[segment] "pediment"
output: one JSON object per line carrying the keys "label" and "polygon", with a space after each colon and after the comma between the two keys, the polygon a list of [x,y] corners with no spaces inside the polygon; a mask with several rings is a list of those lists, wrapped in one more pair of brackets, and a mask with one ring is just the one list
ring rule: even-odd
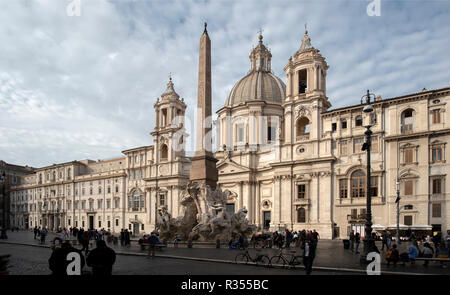
{"label": "pediment", "polygon": [[232,173],[248,172],[252,171],[249,168],[238,164],[228,159],[227,159],[217,163],[218,174],[220,175]]}

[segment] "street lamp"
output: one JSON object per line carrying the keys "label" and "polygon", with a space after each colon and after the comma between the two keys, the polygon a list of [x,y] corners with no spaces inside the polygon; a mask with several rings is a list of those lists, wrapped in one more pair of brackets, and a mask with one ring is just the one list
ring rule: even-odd
{"label": "street lamp", "polygon": [[370,114],[375,110],[371,104],[371,96],[375,100],[375,94],[370,93],[367,89],[367,93],[361,97],[361,104],[365,104],[362,111],[368,115],[365,134],[366,138],[366,142],[363,144],[362,151],[367,150],[367,164],[366,197],[366,219],[365,228],[364,249],[362,254],[360,258],[361,262],[366,262],[366,258],[368,254],[374,250],[375,242],[372,238],[372,223],[371,200],[371,196],[370,192],[371,184],[371,163],[370,159],[371,139],[372,131],[370,130],[371,126],[371,121]]}
{"label": "street lamp", "polygon": [[399,225],[400,213],[400,209],[399,204],[401,199],[400,196],[400,179],[397,179],[396,183],[397,191],[397,197],[395,203],[396,201],[397,207],[397,225],[396,238],[396,242],[398,246],[400,244],[399,231]]}

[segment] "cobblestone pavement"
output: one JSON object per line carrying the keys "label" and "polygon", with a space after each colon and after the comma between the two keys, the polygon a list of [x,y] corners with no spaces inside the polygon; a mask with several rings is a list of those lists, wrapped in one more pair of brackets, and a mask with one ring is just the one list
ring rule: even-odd
{"label": "cobblestone pavement", "polygon": [[[341,240],[320,240],[314,262],[314,267],[344,268],[347,269],[366,270],[366,266],[360,264],[360,256],[344,249],[343,244]],[[199,258],[226,260],[234,261],[235,255],[241,252],[238,250],[231,250],[227,248],[217,249],[213,246],[199,245],[194,244],[194,248],[189,249],[184,245],[179,245],[178,249],[170,246],[162,251],[157,251],[156,255],[164,255]],[[428,267],[424,267],[422,261],[412,265],[408,264],[404,266],[400,264],[395,267],[393,266],[388,267],[384,259],[384,254],[382,257],[381,271],[432,274],[450,274],[450,268],[442,268],[439,263],[431,262]],[[38,244],[38,241],[33,239],[33,234],[26,231],[8,232],[9,240],[7,241],[25,243]],[[139,247],[136,242],[132,242],[132,245],[128,247],[122,247],[119,245],[109,245],[118,252],[139,253],[144,253]],[[279,252],[277,249],[262,249],[261,253],[272,256]],[[298,248],[292,248],[287,251],[294,251],[293,255],[302,255],[302,250]],[[406,251],[410,244],[404,243],[400,245],[400,252]],[[48,246],[51,239],[54,235],[50,233],[47,242]],[[251,254],[256,253],[256,250],[250,249]],[[364,245],[360,244],[360,252]],[[379,244],[379,249],[381,249],[381,244]],[[285,253],[288,253],[285,249]]]}
{"label": "cobblestone pavement", "polygon": [[[113,269],[113,274],[118,275],[250,275],[305,275],[303,270],[274,269],[252,266],[185,260],[155,257],[152,260],[145,257],[117,255],[116,262]],[[0,243],[0,254],[11,254],[9,271],[11,275],[47,275],[52,274],[48,268],[48,259],[51,254],[51,250],[47,248],[34,247],[18,245],[9,245]],[[330,272],[318,271],[312,273],[315,275],[335,275],[339,272]],[[91,270],[86,265],[83,270]]]}

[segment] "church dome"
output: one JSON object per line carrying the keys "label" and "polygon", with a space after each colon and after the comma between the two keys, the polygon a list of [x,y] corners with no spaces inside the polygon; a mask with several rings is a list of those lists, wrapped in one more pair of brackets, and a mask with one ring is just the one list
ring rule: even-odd
{"label": "church dome", "polygon": [[281,104],[285,98],[286,87],[282,80],[276,76],[271,71],[271,58],[272,56],[268,49],[262,44],[262,37],[260,34],[259,39],[259,44],[252,51],[250,55],[251,68],[249,73],[235,84],[230,93],[226,101],[225,105],[230,107],[252,101],[265,101],[269,103],[276,103]]}

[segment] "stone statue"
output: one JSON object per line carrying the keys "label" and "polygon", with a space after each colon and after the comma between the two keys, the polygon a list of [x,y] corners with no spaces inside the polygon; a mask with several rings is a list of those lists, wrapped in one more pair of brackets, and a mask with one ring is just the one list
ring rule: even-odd
{"label": "stone statue", "polygon": [[207,185],[198,186],[197,182],[189,182],[183,192],[180,204],[182,205],[182,214],[177,218],[172,218],[166,207],[161,207],[158,211],[158,221],[156,229],[162,238],[171,239],[177,235],[184,240],[190,240],[213,241],[219,239],[223,241],[228,241],[233,236],[238,236],[243,235],[246,237],[250,236],[257,227],[250,224],[246,217],[247,213],[247,209],[243,208],[234,214],[230,214],[225,210],[228,198],[234,194],[228,190],[222,191],[220,187],[213,190]]}

